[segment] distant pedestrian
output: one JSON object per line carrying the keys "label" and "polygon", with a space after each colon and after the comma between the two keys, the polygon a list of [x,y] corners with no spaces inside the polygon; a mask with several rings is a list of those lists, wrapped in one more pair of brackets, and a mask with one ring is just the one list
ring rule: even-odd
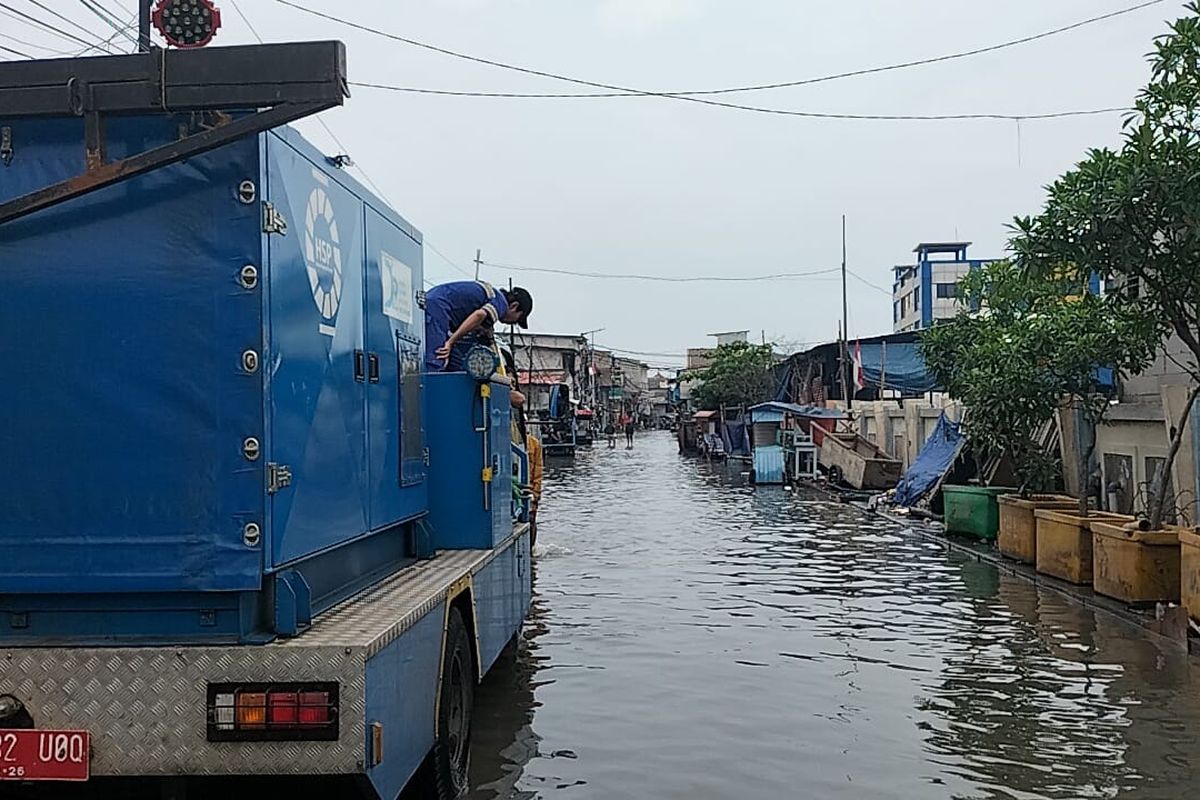
{"label": "distant pedestrian", "polygon": [[616,429],[613,422],[610,418],[607,422],[604,429],[608,445],[608,449],[616,449]]}
{"label": "distant pedestrian", "polygon": [[624,412],[620,420],[620,423],[625,435],[626,441],[626,449],[633,449],[634,440],[634,436],[636,428],[636,424],[634,418],[628,412]]}

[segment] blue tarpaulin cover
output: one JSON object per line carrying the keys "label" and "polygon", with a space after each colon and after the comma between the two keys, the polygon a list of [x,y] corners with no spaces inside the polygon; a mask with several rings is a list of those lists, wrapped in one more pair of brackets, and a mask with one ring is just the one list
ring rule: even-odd
{"label": "blue tarpaulin cover", "polygon": [[943,412],[933,433],[929,438],[912,464],[897,486],[895,492],[895,502],[902,506],[911,506],[917,503],[953,465],[964,443],[964,438],[957,423],[950,421]]}
{"label": "blue tarpaulin cover", "polygon": [[933,376],[928,372],[917,343],[894,342],[886,343],[864,343],[856,345],[853,341],[850,345],[852,358],[857,348],[861,348],[862,370],[863,380],[868,387],[881,385],[881,380],[886,388],[907,393],[925,393],[939,388]]}

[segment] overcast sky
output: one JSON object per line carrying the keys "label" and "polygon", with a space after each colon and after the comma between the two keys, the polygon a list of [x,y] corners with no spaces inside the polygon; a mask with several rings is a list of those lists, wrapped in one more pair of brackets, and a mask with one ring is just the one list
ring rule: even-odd
{"label": "overcast sky", "polygon": [[[848,215],[849,268],[889,292],[849,280],[850,337],[891,331],[890,266],[907,261],[916,242],[959,238],[973,241],[973,257],[1001,256],[1010,217],[1038,210],[1044,185],[1094,146],[1116,143],[1121,115],[1022,122],[1000,121],[838,121],[763,115],[659,98],[575,99],[497,99],[418,96],[357,87],[344,107],[322,115],[357,163],[437,249],[468,270],[477,247],[493,262],[605,273],[630,272],[672,276],[755,274],[817,270],[840,265],[840,215]],[[301,4],[422,41],[493,59],[601,82],[662,91],[703,89],[792,80],[960,51],[1025,36],[1133,5],[1134,0],[459,0],[296,0]],[[1037,113],[1127,105],[1148,74],[1144,54],[1183,5],[1173,0],[1060,36],[964,60],[811,86],[725,96],[719,99],[781,108],[862,114]],[[838,276],[743,284],[665,284],[505,272],[485,267],[483,277],[501,285],[511,276],[535,295],[534,329],[563,334],[605,327],[597,342],[632,350],[675,354],[709,343],[708,332],[745,328],[791,344],[835,339],[841,311]],[[457,60],[327,22],[269,0],[238,0],[241,9],[267,41],[337,38],[346,42],[351,80],[468,91],[571,92],[585,88]],[[229,0],[219,0],[225,25],[215,45],[254,41]],[[427,247],[426,276],[436,282],[462,276]],[[321,126],[307,120],[299,125],[323,150],[339,150]],[[83,20],[89,19],[75,0],[42,0]],[[133,0],[105,0],[132,13]]]}

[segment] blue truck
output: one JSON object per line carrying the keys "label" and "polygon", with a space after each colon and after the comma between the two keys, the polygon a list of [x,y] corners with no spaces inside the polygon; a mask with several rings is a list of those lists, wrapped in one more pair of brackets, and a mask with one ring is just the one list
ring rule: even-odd
{"label": "blue truck", "polygon": [[[219,776],[325,776],[366,797],[395,798],[416,775],[439,797],[457,797],[466,789],[473,688],[519,632],[532,595],[529,536],[519,492],[524,456],[511,439],[509,393],[486,356],[472,373],[423,374],[423,270],[422,234],[289,126],[239,137],[0,222],[0,271],[7,300],[0,329],[0,509],[0,794],[12,782],[127,779],[168,784],[174,797]],[[0,207],[95,167],[91,118],[70,111],[8,116],[0,103]],[[207,115],[163,109],[155,113],[109,114],[103,120],[104,159],[110,164],[209,133]],[[169,76],[169,56],[147,64]]]}

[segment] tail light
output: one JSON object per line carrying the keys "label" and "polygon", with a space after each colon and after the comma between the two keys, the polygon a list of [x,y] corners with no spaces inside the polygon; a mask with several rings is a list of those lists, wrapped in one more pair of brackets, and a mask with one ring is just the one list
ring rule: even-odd
{"label": "tail light", "polygon": [[288,683],[284,684],[238,683],[208,684],[207,691],[207,737],[209,741],[252,741],[337,740],[339,734],[338,683]]}

